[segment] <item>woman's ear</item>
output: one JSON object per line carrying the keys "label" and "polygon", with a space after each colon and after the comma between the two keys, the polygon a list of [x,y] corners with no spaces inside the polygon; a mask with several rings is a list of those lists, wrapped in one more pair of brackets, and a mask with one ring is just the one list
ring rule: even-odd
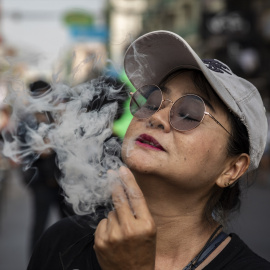
{"label": "woman's ear", "polygon": [[225,168],[222,173],[216,181],[216,183],[218,186],[223,188],[231,185],[241,177],[247,170],[249,166],[250,162],[250,158],[248,154],[244,153],[242,153],[242,154],[230,160]]}

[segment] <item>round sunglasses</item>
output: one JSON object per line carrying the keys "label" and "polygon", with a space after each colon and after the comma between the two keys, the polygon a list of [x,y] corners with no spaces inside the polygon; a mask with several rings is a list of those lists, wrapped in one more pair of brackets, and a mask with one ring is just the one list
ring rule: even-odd
{"label": "round sunglasses", "polygon": [[181,97],[174,102],[169,99],[164,99],[162,94],[162,90],[158,86],[154,85],[145,85],[132,94],[131,92],[130,109],[132,115],[139,119],[146,119],[150,117],[161,109],[163,102],[167,101],[173,104],[172,105],[169,115],[169,121],[171,126],[175,129],[179,131],[188,131],[193,129],[199,126],[203,120],[206,114],[208,115],[230,135],[232,134],[213,116],[208,112],[206,112],[206,108],[205,104],[203,100],[200,96],[193,94],[188,94]]}

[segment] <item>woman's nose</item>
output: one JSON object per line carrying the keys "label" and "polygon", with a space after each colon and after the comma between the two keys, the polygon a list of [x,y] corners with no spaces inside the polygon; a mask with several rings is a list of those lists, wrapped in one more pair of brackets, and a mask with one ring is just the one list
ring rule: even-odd
{"label": "woman's nose", "polygon": [[150,127],[154,128],[158,128],[163,130],[166,132],[170,132],[171,128],[169,120],[170,107],[172,107],[168,104],[162,104],[162,106],[159,111],[152,115],[149,119],[149,123]]}

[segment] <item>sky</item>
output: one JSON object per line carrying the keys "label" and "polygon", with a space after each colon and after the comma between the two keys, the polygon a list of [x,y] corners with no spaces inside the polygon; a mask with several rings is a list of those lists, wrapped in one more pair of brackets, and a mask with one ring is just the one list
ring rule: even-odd
{"label": "sky", "polygon": [[40,68],[49,69],[54,61],[59,57],[64,50],[74,42],[69,34],[67,26],[63,23],[61,19],[64,12],[76,9],[79,9],[89,11],[95,16],[98,23],[103,23],[103,18],[102,13],[106,0],[22,0],[1,0],[2,12],[2,19],[0,29],[5,42],[13,47],[17,48],[30,57],[31,54],[40,57]]}

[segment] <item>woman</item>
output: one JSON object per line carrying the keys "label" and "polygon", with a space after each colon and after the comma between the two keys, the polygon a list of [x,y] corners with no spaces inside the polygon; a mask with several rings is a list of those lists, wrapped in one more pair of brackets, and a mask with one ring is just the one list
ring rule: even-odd
{"label": "woman", "polygon": [[90,216],[76,217],[72,220],[65,220],[55,225],[46,232],[34,252],[28,269],[186,269],[270,269],[270,263],[255,254],[234,234],[227,234],[222,231],[222,226],[229,212],[237,207],[239,199],[239,178],[248,171],[257,168],[266,144],[267,123],[262,100],[256,88],[248,82],[238,77],[224,64],[216,60],[201,60],[186,42],[176,34],[165,31],[156,31],[145,35],[136,40],[129,48],[125,56],[125,70],[130,80],[137,90],[131,97],[131,111],[134,117],[127,131],[122,148],[122,157],[128,168],[121,167],[119,171],[122,183],[115,186],[112,196],[114,208],[105,219],[101,214],[100,221],[95,231],[89,228]]}

